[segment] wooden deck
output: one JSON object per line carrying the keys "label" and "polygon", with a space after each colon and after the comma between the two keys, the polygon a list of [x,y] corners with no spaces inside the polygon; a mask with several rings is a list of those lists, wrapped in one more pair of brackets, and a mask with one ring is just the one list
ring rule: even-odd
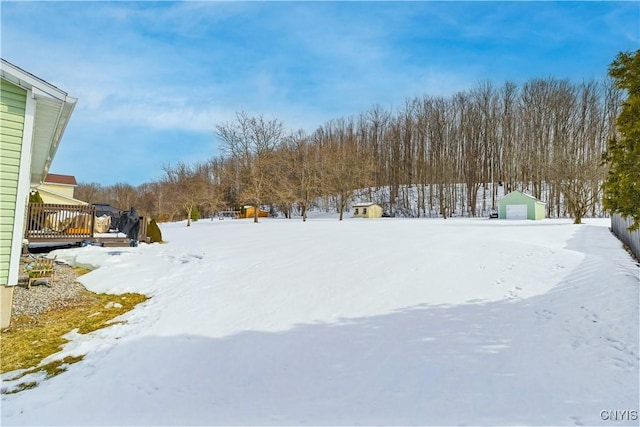
{"label": "wooden deck", "polygon": [[[80,244],[84,242],[97,243],[106,246],[129,246],[129,239],[122,233],[104,233],[96,234],[94,229],[95,223],[95,206],[89,205],[39,204],[29,204],[27,218],[27,225],[24,236],[30,243],[67,244]],[[146,218],[141,216],[138,237],[138,241],[147,243],[147,223]]]}

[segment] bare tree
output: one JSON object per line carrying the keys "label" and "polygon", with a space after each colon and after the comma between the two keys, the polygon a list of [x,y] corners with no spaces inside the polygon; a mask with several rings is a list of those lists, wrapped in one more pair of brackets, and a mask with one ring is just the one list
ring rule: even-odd
{"label": "bare tree", "polygon": [[321,147],[319,158],[322,158],[321,175],[322,189],[336,198],[339,214],[339,221],[343,219],[344,213],[350,202],[356,190],[368,187],[373,181],[373,164],[372,157],[363,144],[359,144],[355,134],[353,121],[338,120],[326,124],[324,133],[326,139]]}
{"label": "bare tree", "polygon": [[216,126],[217,134],[223,144],[223,153],[234,161],[237,169],[237,174],[234,178],[240,191],[239,196],[240,200],[255,207],[254,212],[254,222],[258,222],[259,209],[265,195],[272,190],[274,166],[275,166],[274,155],[276,148],[280,145],[284,131],[283,123],[276,119],[270,120],[265,119],[262,115],[253,117],[244,112],[238,112],[236,116],[236,121],[222,124]]}
{"label": "bare tree", "polygon": [[318,168],[320,163],[318,158],[319,152],[318,146],[312,143],[310,138],[302,129],[289,135],[284,141],[283,145],[277,154],[279,159],[278,165],[277,182],[274,186],[275,190],[275,199],[280,202],[280,209],[284,212],[286,217],[290,217],[291,206],[296,203],[304,222],[307,218],[308,211],[315,198],[321,196],[320,173]]}
{"label": "bare tree", "polygon": [[126,210],[134,206],[137,200],[138,195],[135,187],[127,183],[118,183],[112,186],[111,185],[112,198],[113,204],[121,209]]}
{"label": "bare tree", "polygon": [[573,216],[575,224],[580,224],[583,217],[587,216],[594,206],[601,198],[600,186],[607,173],[601,161],[605,143],[607,125],[605,120],[606,114],[602,108],[604,104],[601,100],[601,86],[592,81],[580,84],[575,90],[574,107],[568,123],[570,135],[558,161],[559,167],[558,175],[561,179],[561,188],[567,207],[568,213]]}
{"label": "bare tree", "polygon": [[74,191],[74,196],[76,199],[84,201],[90,204],[102,202],[106,201],[105,196],[106,191],[104,187],[97,183],[93,182],[94,183],[79,183]]}
{"label": "bare tree", "polygon": [[142,215],[147,216],[158,218],[157,213],[158,213],[156,199],[156,195],[154,191],[154,183],[143,183],[136,188],[137,195],[137,199],[136,206],[138,213]]}
{"label": "bare tree", "polygon": [[162,179],[163,184],[168,191],[168,196],[175,208],[179,206],[186,215],[187,219],[187,226],[191,226],[191,215],[195,207],[209,203],[212,196],[210,180],[206,173],[206,168],[202,165],[188,165],[180,161],[176,166],[165,165],[163,168],[165,175]]}

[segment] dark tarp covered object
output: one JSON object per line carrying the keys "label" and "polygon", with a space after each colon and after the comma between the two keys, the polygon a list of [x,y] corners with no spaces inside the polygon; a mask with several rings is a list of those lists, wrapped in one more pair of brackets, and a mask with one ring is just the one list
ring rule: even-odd
{"label": "dark tarp covered object", "polygon": [[133,241],[137,241],[140,227],[140,218],[136,211],[132,206],[128,212],[123,212],[120,217],[119,226],[119,231],[126,234],[129,239]]}

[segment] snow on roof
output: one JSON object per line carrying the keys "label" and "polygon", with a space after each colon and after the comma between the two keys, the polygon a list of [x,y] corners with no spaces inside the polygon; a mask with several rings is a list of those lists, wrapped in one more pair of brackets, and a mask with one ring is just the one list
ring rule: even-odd
{"label": "snow on roof", "polygon": [[376,203],[372,202],[359,202],[361,203],[354,204],[353,207],[367,207],[372,205],[376,205]]}
{"label": "snow on roof", "polygon": [[515,190],[505,195],[504,197],[506,197],[513,193],[519,193],[538,202],[546,204],[546,202],[544,202],[537,198],[529,194],[525,193],[521,191]]}

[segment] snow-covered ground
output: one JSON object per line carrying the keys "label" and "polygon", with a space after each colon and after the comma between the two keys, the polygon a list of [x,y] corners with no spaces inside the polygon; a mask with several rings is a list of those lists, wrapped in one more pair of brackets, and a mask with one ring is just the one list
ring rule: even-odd
{"label": "snow-covered ground", "polygon": [[[72,340],[55,358],[86,353],[84,360],[34,389],[2,397],[1,425],[475,425],[637,425],[639,393],[639,268],[610,233],[607,220],[587,220],[587,225],[573,226],[569,220],[507,221],[480,219],[355,219],[315,218],[303,224],[300,220],[264,219],[258,225],[248,220],[200,221],[187,228],[184,223],[160,224],[167,244],[141,245],[136,248],[89,247],[57,251],[58,258],[73,264],[100,267],[80,279],[90,290],[109,293],[142,292],[153,297],[123,317],[127,322],[84,336],[71,334]],[[4,375],[3,388],[12,387],[11,375]]]}

